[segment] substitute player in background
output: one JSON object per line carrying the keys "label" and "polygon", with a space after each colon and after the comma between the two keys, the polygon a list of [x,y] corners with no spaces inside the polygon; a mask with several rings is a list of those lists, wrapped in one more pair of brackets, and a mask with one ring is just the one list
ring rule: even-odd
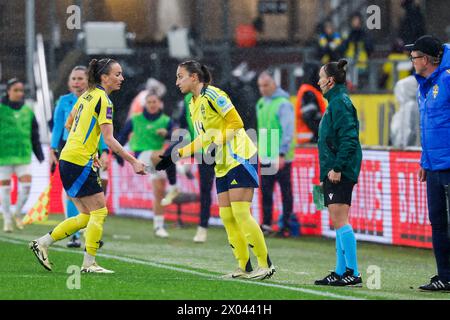
{"label": "substitute player in background", "polygon": [[[54,112],[53,120],[54,124],[52,133],[50,155],[50,165],[53,171],[59,160],[59,154],[66,142],[69,134],[70,127],[66,129],[65,124],[69,117],[75,104],[80,96],[87,90],[88,84],[87,68],[84,66],[75,66],[72,70],[69,76],[68,85],[70,92],[67,94],[60,97]],[[101,172],[105,172],[107,168],[108,149],[102,137],[100,139],[101,154],[100,159],[102,165]],[[65,214],[66,218],[74,217],[79,213],[73,202],[65,195]],[[67,243],[67,247],[73,247],[77,248],[81,246],[80,235],[78,231],[72,235],[71,240]]]}
{"label": "substitute player in background", "polygon": [[[177,143],[168,148],[155,168],[161,170],[170,166],[181,157],[188,157],[203,148],[206,153],[211,155],[215,163],[216,183],[219,206],[219,213],[227,233],[229,242],[239,265],[237,269],[227,276],[232,278],[265,279],[270,278],[276,270],[269,258],[268,251],[263,234],[258,224],[251,214],[250,208],[255,189],[259,187],[257,169],[257,149],[244,130],[243,122],[226,93],[219,89],[210,85],[211,77],[209,70],[203,65],[196,61],[187,61],[179,64],[176,75],[177,79],[176,84],[184,95],[191,92],[193,96],[189,105],[190,113],[197,136],[191,143],[181,149]],[[258,268],[254,270],[251,265],[249,254],[250,245],[258,261]]]}
{"label": "substitute player in background", "polygon": [[88,74],[89,89],[78,100],[75,106],[76,115],[65,146],[61,153],[59,162],[61,179],[68,196],[72,198],[80,213],[76,217],[68,218],[56,226],[52,231],[38,239],[34,240],[30,243],[30,248],[44,268],[51,271],[51,265],[48,255],[48,248],[56,241],[62,240],[79,230],[86,227],[86,248],[81,272],[106,273],[114,272],[101,267],[96,263],[95,258],[103,232],[103,225],[108,213],[104,194],[98,175],[99,162],[97,156],[100,133],[111,150],[130,163],[137,174],[145,174],[145,164],[127,152],[113,136],[113,105],[108,96],[111,92],[119,90],[124,79],[121,66],[114,59],[92,59],[89,65]]}
{"label": "substitute player in background", "polygon": [[24,104],[24,83],[16,78],[7,81],[6,94],[2,99],[0,103],[0,140],[2,144],[0,151],[0,189],[1,203],[4,220],[4,232],[13,232],[13,225],[11,211],[10,194],[11,190],[10,183],[12,174],[15,173],[19,181],[18,196],[14,214],[16,225],[19,230],[23,229],[22,216],[22,209],[29,196],[32,178],[31,173],[31,156],[33,151],[40,163],[44,158],[40,142],[38,124],[31,108]]}
{"label": "substitute player in background", "polygon": [[356,239],[352,227],[349,223],[349,212],[353,187],[357,183],[362,161],[362,152],[359,140],[359,124],[356,110],[348,95],[346,87],[346,60],[341,59],[337,62],[331,62],[324,65],[320,70],[318,83],[325,97],[328,101],[328,106],[320,123],[318,144],[320,168],[320,180],[323,184],[324,202],[328,208],[333,225],[336,231],[336,269],[323,279],[315,281],[315,285],[350,286],[362,286],[361,274],[358,272]]}
{"label": "substitute player in background", "polygon": [[170,118],[162,112],[163,104],[159,96],[155,94],[149,94],[145,100],[145,107],[142,113],[135,114],[125,125],[120,135],[119,142],[124,146],[130,139],[130,147],[137,158],[146,164],[149,172],[154,194],[153,208],[154,214],[154,231],[156,236],[162,238],[167,238],[169,235],[164,226],[164,208],[162,202],[165,192],[165,185],[167,176],[172,175],[170,188],[176,188],[176,170],[174,166],[170,168],[165,172],[155,170],[152,161],[153,156],[162,154],[164,143],[167,137],[170,137],[172,129],[172,122]]}

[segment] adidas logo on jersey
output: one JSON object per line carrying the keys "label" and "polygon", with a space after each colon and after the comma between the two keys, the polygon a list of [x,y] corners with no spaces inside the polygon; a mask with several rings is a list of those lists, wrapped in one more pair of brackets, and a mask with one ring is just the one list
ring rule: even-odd
{"label": "adidas logo on jersey", "polygon": [[233,180],[231,183],[231,185],[235,185],[239,183],[234,179]]}

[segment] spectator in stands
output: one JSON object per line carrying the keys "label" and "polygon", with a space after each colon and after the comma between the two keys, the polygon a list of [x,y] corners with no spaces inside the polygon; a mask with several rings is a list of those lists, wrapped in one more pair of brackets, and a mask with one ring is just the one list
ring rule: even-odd
{"label": "spectator in stands", "polygon": [[[41,163],[44,158],[39,136],[39,128],[32,108],[25,104],[24,100],[25,94],[24,83],[16,78],[8,80],[6,87],[6,95],[1,99],[0,106],[0,141],[2,141],[2,146],[0,149],[0,194],[1,206],[3,213],[4,226],[3,231],[8,233],[13,231],[13,217],[14,215],[17,229],[23,229],[22,217],[22,209],[28,199],[30,193],[32,177],[31,167],[32,151]],[[14,173],[17,176],[19,185],[18,190],[18,196],[15,211],[11,214],[10,202],[11,182],[11,178]]]}
{"label": "spectator in stands", "polygon": [[341,57],[340,47],[342,44],[342,39],[340,33],[336,31],[333,24],[331,20],[327,20],[323,23],[321,33],[318,40],[319,54],[319,58],[322,64],[325,64],[331,61],[338,61]]}
{"label": "spectator in stands", "polygon": [[[294,116],[293,107],[289,99],[289,94],[277,86],[276,82],[268,72],[262,72],[258,78],[258,84],[261,96],[256,105],[258,136],[258,153],[262,167],[279,166],[275,175],[261,175],[261,184],[264,219],[261,228],[265,234],[272,233],[272,227],[273,194],[275,182],[278,181],[281,191],[283,203],[283,209],[282,224],[279,236],[289,236],[290,231],[289,224],[293,209],[293,203],[291,181],[291,167],[294,154],[295,143],[294,134]],[[272,139],[273,130],[277,130],[278,136],[276,139]],[[276,145],[272,145],[272,141],[276,141]],[[264,130],[268,134],[263,134]]]}
{"label": "spectator in stands", "polygon": [[297,124],[296,122],[297,130],[297,143],[317,143],[319,124],[326,107],[326,103],[321,92],[317,84],[318,80],[318,67],[313,64],[304,64],[303,71],[302,83],[298,90],[295,109],[297,112]]}
{"label": "spectator in stands", "polygon": [[336,234],[336,269],[321,280],[314,281],[316,285],[348,286],[362,286],[361,275],[358,270],[357,257],[357,245],[353,229],[349,222],[349,211],[351,203],[353,186],[357,183],[361,167],[362,153],[359,137],[359,124],[356,110],[348,95],[346,87],[346,60],[339,60],[339,62],[332,62],[323,66],[320,71],[319,85],[325,97],[329,103],[320,125],[318,146],[320,169],[320,180],[323,186],[324,202],[328,209]]}
{"label": "spectator in stands", "polygon": [[409,60],[409,56],[405,53],[404,48],[404,44],[401,39],[397,38],[392,44],[391,52],[386,59],[388,60],[383,66],[382,74],[379,80],[379,88],[383,88],[389,90],[393,90],[395,82],[404,78],[408,77],[411,73],[412,69],[412,65]]}
{"label": "spectator in stands", "polygon": [[352,82],[357,84],[359,88],[363,87],[368,78],[368,60],[373,51],[373,43],[370,36],[363,27],[362,17],[360,13],[357,12],[352,14],[351,19],[351,30],[349,34],[345,39],[342,46],[342,49],[346,58],[351,60],[351,62],[357,69],[358,79],[352,79]]}
{"label": "spectator in stands", "polygon": [[394,88],[394,93],[399,105],[399,109],[393,116],[390,127],[391,129],[391,141],[393,146],[399,148],[404,148],[408,146],[415,146],[419,144],[419,111],[417,101],[417,90],[418,84],[414,76],[411,75],[397,82]]}
{"label": "spectator in stands", "polygon": [[426,33],[425,26],[424,18],[420,7],[415,0],[402,0],[401,5],[405,12],[404,16],[400,22],[399,36],[403,41],[405,43],[412,43],[421,36]]}
{"label": "spectator in stands", "polygon": [[407,45],[406,48],[411,51],[411,57],[415,70],[415,76],[419,85],[417,94],[420,116],[422,151],[419,173],[419,181],[426,182],[427,189],[428,211],[432,229],[432,241],[437,267],[437,275],[431,278],[430,283],[420,286],[420,289],[428,291],[450,291],[450,246],[448,208],[450,201],[450,120],[450,44],[443,45],[437,38],[427,35],[417,39],[414,44]]}

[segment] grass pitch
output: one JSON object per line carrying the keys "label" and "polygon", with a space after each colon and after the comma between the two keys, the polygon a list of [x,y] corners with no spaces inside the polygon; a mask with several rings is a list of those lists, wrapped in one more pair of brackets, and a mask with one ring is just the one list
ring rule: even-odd
{"label": "grass pitch", "polygon": [[[426,282],[435,272],[435,263],[431,250],[387,246],[360,242],[358,246],[359,264],[364,283],[363,288],[342,288],[313,286],[313,280],[324,277],[335,264],[334,239],[307,237],[287,239],[267,238],[270,256],[277,270],[273,278],[265,281],[225,280],[219,276],[235,269],[236,264],[226,240],[224,228],[209,228],[207,243],[195,244],[192,240],[196,230],[196,225],[183,228],[168,227],[170,239],[159,239],[152,234],[152,221],[146,220],[109,216],[104,227],[104,247],[99,250],[98,263],[106,268],[114,270],[116,274],[84,274],[77,278],[77,271],[82,262],[83,249],[69,249],[65,247],[67,240],[60,241],[50,249],[50,259],[53,263],[53,271],[49,272],[40,266],[28,246],[29,241],[49,231],[62,217],[52,216],[49,225],[32,225],[11,234],[0,234],[0,260],[2,267],[0,274],[0,299],[22,299],[29,300],[52,299],[137,299],[160,300],[288,300],[311,299],[449,299],[450,294],[420,292],[417,287]],[[366,272],[370,266],[380,267],[380,289],[369,289],[371,276]],[[252,262],[256,267],[256,260],[252,255]]]}

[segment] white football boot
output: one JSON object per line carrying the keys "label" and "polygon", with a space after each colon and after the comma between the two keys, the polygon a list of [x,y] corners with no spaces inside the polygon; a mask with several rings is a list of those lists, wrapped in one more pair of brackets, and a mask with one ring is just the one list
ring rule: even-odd
{"label": "white football boot", "polygon": [[275,272],[275,269],[273,265],[269,266],[271,267],[266,268],[260,267],[260,266],[252,272],[251,273],[248,278],[250,279],[259,280],[263,280],[271,278]]}
{"label": "white football boot", "polygon": [[234,279],[238,278],[243,279],[248,279],[251,274],[250,272],[247,272],[239,267],[236,270],[230,273],[221,276],[221,278],[226,279]]}
{"label": "white football boot", "polygon": [[115,273],[114,271],[106,269],[100,266],[95,262],[89,266],[82,266],[81,271],[81,273],[103,273],[110,274]]}
{"label": "white football boot", "polygon": [[207,238],[207,228],[206,228],[199,226],[198,226],[196,235],[195,236],[193,239],[194,242],[197,243],[202,243],[206,242]]}
{"label": "white football boot", "polygon": [[161,205],[164,206],[170,205],[173,201],[178,195],[180,193],[177,187],[175,186],[171,187],[169,187],[169,191],[166,195],[161,201]]}
{"label": "white football boot", "polygon": [[38,260],[41,265],[47,270],[52,271],[51,263],[50,262],[48,256],[48,247],[39,244],[37,240],[34,240],[29,243],[29,247],[32,251]]}
{"label": "white football boot", "polygon": [[160,227],[155,229],[155,235],[160,238],[168,238],[169,236],[169,235],[165,228],[164,227]]}

